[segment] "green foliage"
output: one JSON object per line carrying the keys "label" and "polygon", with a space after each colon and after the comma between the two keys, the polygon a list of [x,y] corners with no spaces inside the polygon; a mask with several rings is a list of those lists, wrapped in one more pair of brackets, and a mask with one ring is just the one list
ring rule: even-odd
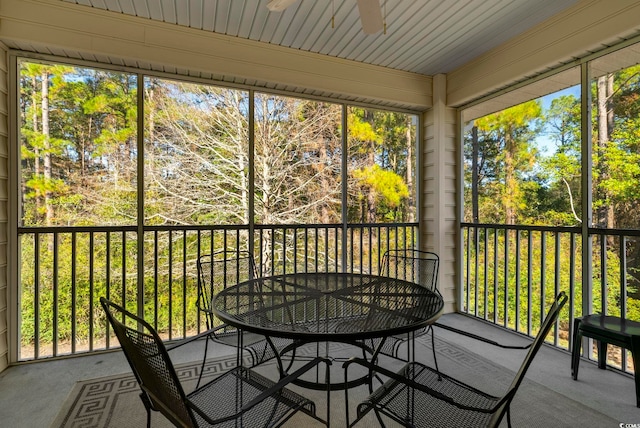
{"label": "green foliage", "polygon": [[[97,298],[107,296],[152,320],[166,337],[179,337],[203,328],[195,308],[197,280],[195,262],[198,255],[237,245],[247,249],[247,230],[210,231],[150,232],[141,237],[125,226],[190,225],[247,225],[251,214],[256,224],[332,224],[342,222],[342,172],[344,151],[341,132],[349,133],[349,200],[368,198],[372,222],[394,220],[414,211],[413,186],[415,119],[406,114],[352,108],[347,117],[348,130],[342,129],[341,105],[258,93],[252,99],[246,91],[146,77],[142,87],[135,74],[24,61],[20,65],[21,151],[21,226],[99,226],[100,232],[23,233],[20,258],[21,341],[26,348],[37,345],[46,349],[62,342],[80,347],[103,339],[107,329]],[[330,227],[323,236],[289,235],[293,229],[261,235],[256,245],[266,272],[304,264],[300,269],[336,268],[342,261],[342,237]],[[370,271],[377,271],[374,248],[362,249],[359,242],[351,244],[351,253],[362,258],[350,262]],[[254,99],[253,163],[249,163],[249,100]],[[139,163],[144,168],[144,219],[139,216]],[[144,130],[138,129],[138,90],[144,90]],[[379,238],[380,229],[366,237],[373,243]],[[250,212],[250,190],[254,190],[254,212]],[[105,233],[102,226],[124,226]],[[138,147],[139,133],[143,132],[144,147]],[[408,237],[386,236],[395,241]],[[314,242],[314,248],[301,248]]]}
{"label": "green foliage", "polygon": [[[507,223],[551,226],[576,226],[581,224],[584,210],[592,208],[596,227],[639,229],[640,223],[638,214],[640,169],[640,64],[599,78],[598,90],[595,79],[592,86],[592,165],[593,189],[583,189],[592,192],[593,207],[582,207],[582,161],[581,100],[572,95],[555,96],[546,109],[542,111],[540,101],[533,101],[475,120],[477,132],[478,211],[481,223]],[[628,317],[639,320],[640,248],[633,236],[623,240],[612,234],[602,239],[594,239],[591,266],[594,277],[581,281],[581,247],[577,244],[573,267],[567,263],[572,252],[564,240],[543,243],[536,237],[520,256],[520,265],[516,267],[512,237],[493,231],[493,237],[480,236],[480,247],[470,246],[470,266],[479,266],[480,270],[470,269],[466,274],[469,285],[470,311],[514,328],[516,313],[520,313],[520,325],[529,322],[521,317],[527,306],[515,307],[516,295],[523,299],[531,299],[534,312],[544,303],[540,301],[559,289],[568,289],[568,278],[573,277],[575,306],[579,313],[582,307],[582,286],[591,288],[593,310],[619,315],[624,308]],[[474,143],[470,135],[465,135],[465,219],[471,220],[472,186],[471,156]],[[543,144],[550,149],[546,154],[538,151],[538,144]],[[532,277],[534,283],[524,285],[521,279]],[[521,263],[529,257],[536,262],[530,265]]]}
{"label": "green foliage", "polygon": [[353,171],[353,176],[360,184],[361,189],[360,198],[364,200],[365,194],[373,193],[378,203],[382,204],[391,209],[399,207],[403,199],[409,197],[409,191],[407,186],[402,178],[392,171],[384,170],[377,165],[373,165]]}
{"label": "green foliage", "polygon": [[[540,101],[530,101],[478,119],[473,122],[478,131],[478,148],[481,156],[478,185],[481,191],[482,202],[490,204],[487,209],[481,209],[484,216],[482,222],[516,224],[528,221],[522,214],[524,208],[530,206],[535,195],[538,184],[532,179],[539,155],[536,147],[532,145],[531,141],[541,128],[542,110]],[[465,148],[465,155],[470,156],[471,142],[467,141]]]}
{"label": "green foliage", "polygon": [[599,181],[599,185],[607,189],[607,192],[612,195],[614,199],[611,203],[623,203],[627,201],[636,201],[640,199],[640,186],[637,185],[640,180],[640,153],[631,152],[613,143],[609,143],[603,152],[603,161],[607,163],[608,169],[608,175]]}
{"label": "green foliage", "polygon": [[348,122],[349,136],[354,139],[360,141],[365,142],[382,143],[382,137],[377,133],[372,124],[364,120],[364,109],[354,109],[355,113],[348,116]]}

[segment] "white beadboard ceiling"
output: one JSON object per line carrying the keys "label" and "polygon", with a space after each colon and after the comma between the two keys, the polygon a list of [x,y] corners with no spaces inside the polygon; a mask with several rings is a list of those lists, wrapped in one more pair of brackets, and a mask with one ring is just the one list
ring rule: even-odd
{"label": "white beadboard ceiling", "polygon": [[297,0],[283,12],[270,12],[267,7],[268,0],[61,0],[71,3],[145,18],[246,39],[270,43],[290,48],[427,75],[446,73],[454,69],[576,3],[578,0],[379,0],[386,23],[386,34],[365,35],[361,28],[356,0]]}

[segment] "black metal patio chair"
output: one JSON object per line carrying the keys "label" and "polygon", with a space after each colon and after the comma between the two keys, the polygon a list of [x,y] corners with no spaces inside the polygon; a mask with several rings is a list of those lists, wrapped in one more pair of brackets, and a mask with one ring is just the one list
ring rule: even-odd
{"label": "black metal patio chair", "polygon": [[[249,367],[253,367],[271,359],[276,356],[275,351],[279,351],[291,344],[293,340],[274,337],[268,339],[258,334],[243,332],[240,343],[238,336],[239,332],[236,328],[223,323],[215,319],[211,306],[213,296],[223,289],[260,276],[252,256],[249,252],[223,250],[210,255],[200,256],[197,261],[198,273],[198,292],[197,307],[206,320],[207,332],[207,337],[200,376],[203,374],[208,350],[209,340],[237,348],[241,342],[243,350],[248,354],[250,360]],[[269,344],[269,340],[273,345],[274,349]]]}
{"label": "black metal patio chair", "polygon": [[[497,427],[506,414],[509,428],[511,426],[510,405],[528,369],[567,300],[567,295],[563,291],[557,296],[541,326],[517,374],[504,395],[500,397],[493,396],[418,362],[407,363],[397,374],[361,358],[354,358],[344,363],[345,377],[351,364],[356,364],[366,367],[372,372],[383,375],[389,379],[358,405],[356,418],[349,426],[353,426],[363,418],[369,411],[374,410],[380,422],[384,426],[382,414],[407,427],[447,426],[454,427]],[[347,423],[349,420],[349,394],[345,394],[345,399]]]}
{"label": "black metal patio chair", "polygon": [[[389,250],[385,252],[379,271],[380,275],[404,280],[416,283],[440,295],[437,285],[439,262],[439,256],[434,253],[410,248]],[[398,359],[409,361],[400,356],[400,349],[402,344],[408,341],[409,335],[408,334],[387,337],[379,353]],[[430,332],[435,366],[437,367],[434,338],[433,323],[413,333],[414,338],[421,336]],[[374,350],[380,343],[381,339],[370,339],[364,342]]]}
{"label": "black metal patio chair", "polygon": [[184,392],[166,348],[156,332],[147,322],[106,299],[100,298],[101,303],[139,385],[142,391],[140,395],[147,412],[147,428],[151,423],[151,411],[159,411],[176,426],[185,427],[219,426],[232,427],[267,427],[280,426],[299,410],[328,425],[328,423],[316,415],[315,403],[286,388],[288,384],[323,361],[327,364],[328,373],[330,361],[320,358],[314,359],[293,373],[275,382],[247,368],[239,365],[188,394]]}

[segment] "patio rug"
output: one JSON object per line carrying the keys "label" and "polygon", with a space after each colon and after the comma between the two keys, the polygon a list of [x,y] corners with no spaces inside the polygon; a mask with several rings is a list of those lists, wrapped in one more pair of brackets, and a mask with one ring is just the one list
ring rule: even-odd
{"label": "patio rug", "polygon": [[[139,389],[132,374],[123,374],[78,382],[68,397],[51,427],[141,428],[146,426],[146,413],[139,397]],[[618,427],[619,423],[605,415],[566,397],[544,386],[525,378],[516,395],[511,407],[513,427]],[[513,379],[513,372],[465,349],[436,337],[436,345],[439,366],[441,370],[495,395],[501,395]],[[337,427],[345,427],[344,392],[338,391],[331,394],[331,424]],[[208,360],[203,378],[212,378],[234,366],[235,356]],[[195,386],[200,367],[198,362],[176,367],[187,393]],[[303,389],[292,385],[292,388],[316,402],[318,414],[323,418],[326,414],[326,393]],[[300,427],[323,426],[306,415],[299,413],[286,423],[285,427]],[[349,390],[350,417],[353,417],[355,405],[367,395],[366,385]],[[417,352],[429,362],[431,354],[430,343],[426,338],[419,338]],[[332,345],[331,355],[359,355],[354,349],[343,345]],[[151,425],[155,428],[172,426],[163,416],[154,412]],[[259,367],[260,373],[272,376],[277,373],[274,363],[268,363]],[[371,418],[363,420],[358,426],[364,427],[379,426],[372,413]],[[332,375],[343,376],[341,363],[336,362],[332,367]],[[389,358],[381,363],[391,368],[402,364]],[[506,419],[500,426],[507,426]]]}

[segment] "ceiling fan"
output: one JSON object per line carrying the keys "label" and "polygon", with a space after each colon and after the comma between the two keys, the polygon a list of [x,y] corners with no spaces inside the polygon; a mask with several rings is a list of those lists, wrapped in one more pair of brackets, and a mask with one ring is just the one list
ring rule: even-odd
{"label": "ceiling fan", "polygon": [[[357,0],[358,7],[363,30],[364,33],[369,34],[374,34],[383,29],[383,19],[381,10],[379,0]],[[273,12],[281,12],[298,0],[270,0],[267,4],[268,9]]]}

